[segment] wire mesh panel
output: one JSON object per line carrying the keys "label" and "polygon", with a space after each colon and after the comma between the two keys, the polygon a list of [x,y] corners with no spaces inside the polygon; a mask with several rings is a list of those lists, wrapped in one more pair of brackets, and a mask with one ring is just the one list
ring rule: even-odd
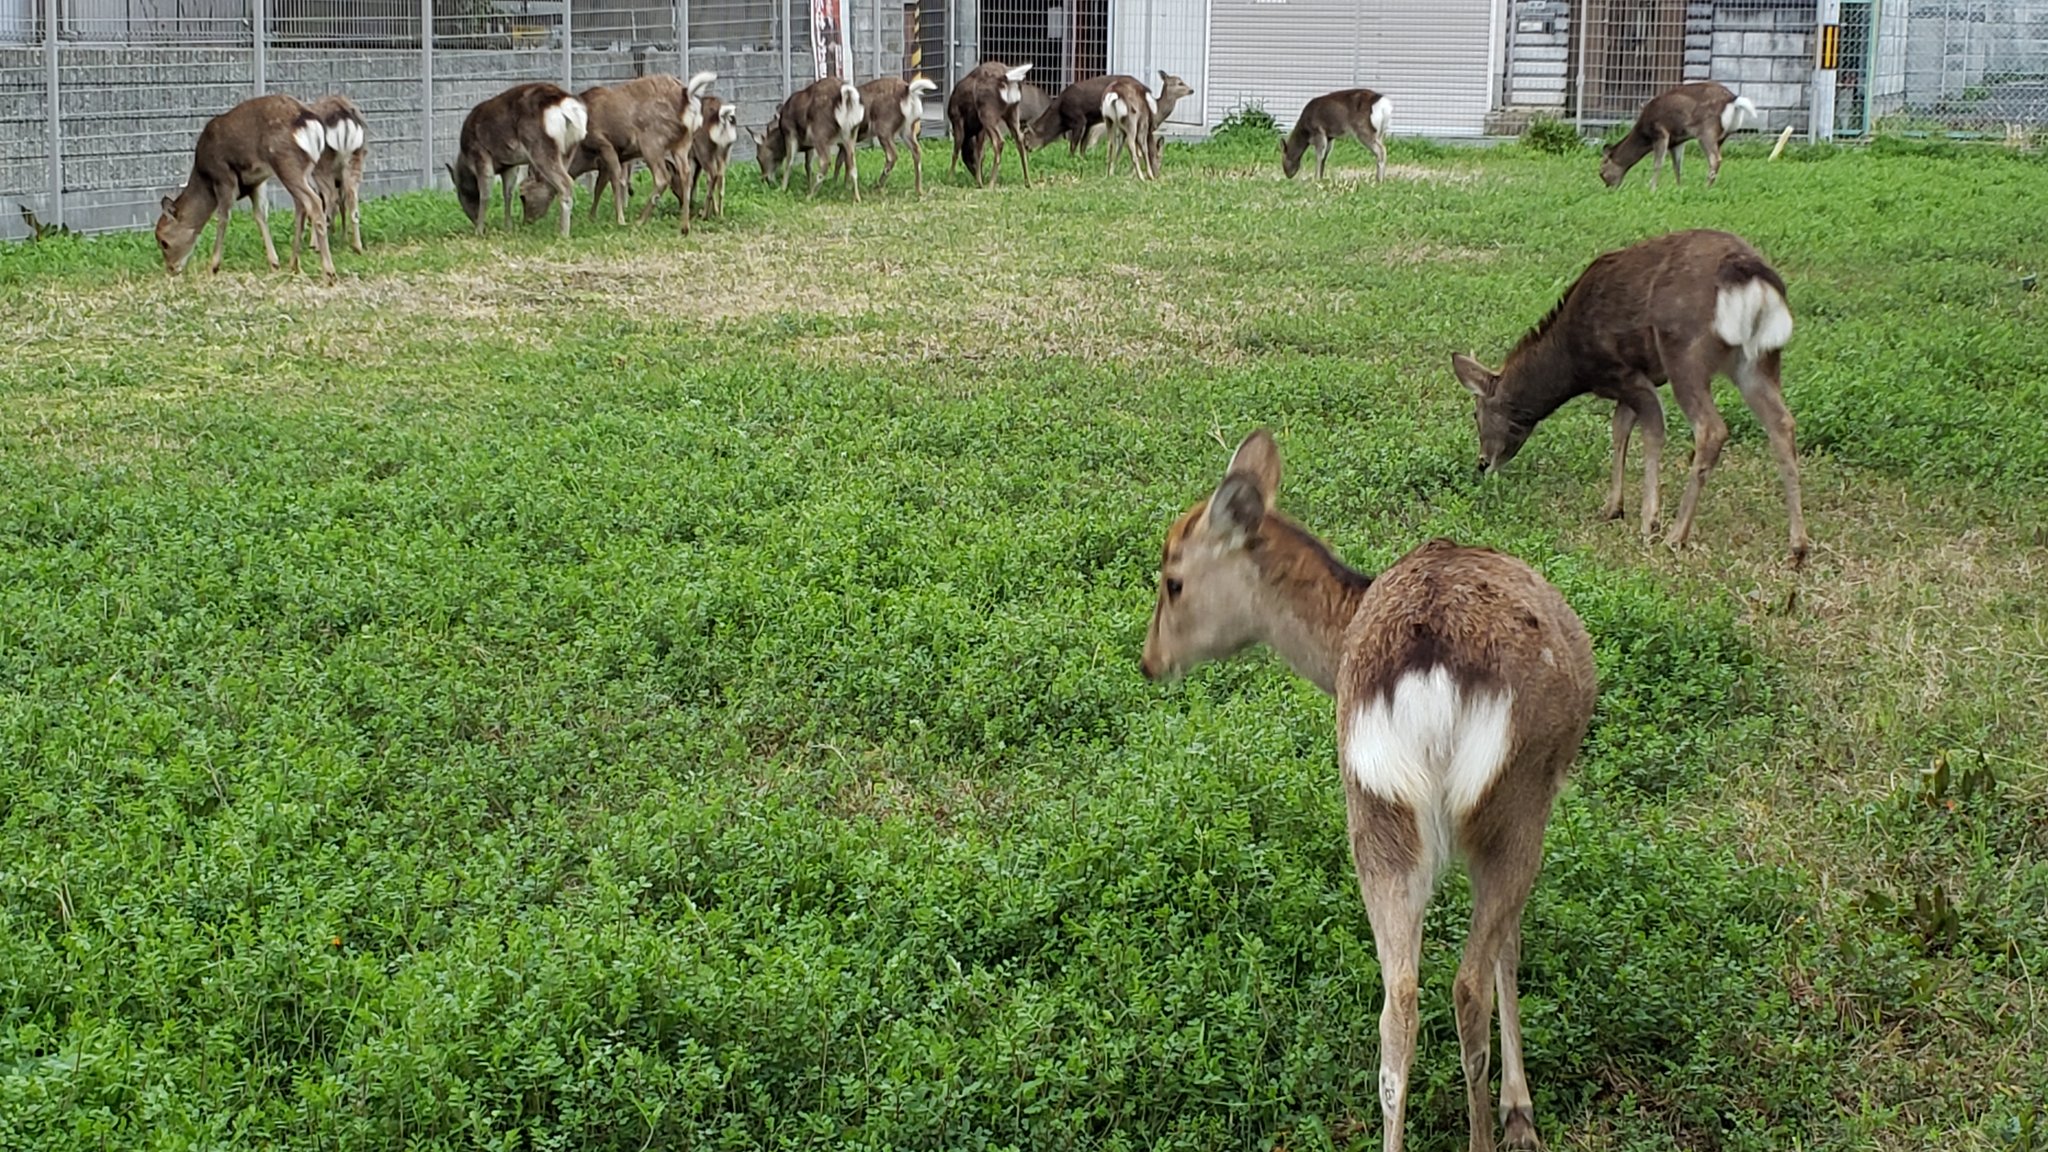
{"label": "wire mesh panel", "polygon": [[160,198],[180,187],[189,173],[193,147],[206,121],[256,93],[252,14],[246,0],[65,0],[61,10],[57,111],[60,119],[64,218],[68,225],[90,231],[147,226],[158,215]]}
{"label": "wire mesh panel", "polygon": [[[786,94],[786,77],[796,75],[791,53],[787,50],[785,13],[774,0],[688,0],[689,65],[684,74],[710,70],[720,76],[712,91],[736,106],[741,124],[757,128],[763,125]],[[742,135],[739,152],[750,155],[750,142]]]}
{"label": "wire mesh panel", "polygon": [[0,202],[0,239],[14,239],[28,234],[28,225],[22,214],[23,208],[45,222],[56,222],[56,212],[49,195],[49,180],[47,63],[38,13],[39,0],[0,0]]}
{"label": "wire mesh panel", "polygon": [[1994,135],[2048,126],[2048,0],[1925,0],[1881,5],[1874,53],[1879,70],[1871,82],[1874,120],[1879,127],[1903,130],[1933,130]]}

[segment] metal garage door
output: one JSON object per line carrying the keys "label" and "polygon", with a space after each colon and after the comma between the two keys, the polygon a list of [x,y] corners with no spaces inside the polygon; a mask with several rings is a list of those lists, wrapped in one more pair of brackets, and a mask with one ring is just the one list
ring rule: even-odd
{"label": "metal garage door", "polygon": [[1490,107],[1495,39],[1495,0],[1212,0],[1209,110],[1212,122],[1240,105],[1260,103],[1287,128],[1309,98],[1332,89],[1363,86],[1384,92],[1394,103],[1393,131],[1399,135],[1480,136]]}

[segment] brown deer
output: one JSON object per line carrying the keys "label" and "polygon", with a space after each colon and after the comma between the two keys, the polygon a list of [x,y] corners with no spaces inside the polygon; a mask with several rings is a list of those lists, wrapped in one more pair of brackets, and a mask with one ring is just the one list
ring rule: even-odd
{"label": "brown deer", "polygon": [[725,182],[731,151],[739,132],[737,107],[714,96],[705,96],[701,104],[706,127],[692,136],[684,200],[686,212],[694,202],[697,184],[701,174],[706,181],[705,214],[723,216]]}
{"label": "brown deer", "polygon": [[1161,162],[1164,139],[1163,125],[1175,109],[1180,100],[1194,93],[1194,89],[1182,78],[1160,70],[1161,88],[1156,97],[1154,132],[1151,139],[1149,155],[1152,177],[1158,180],[1161,170]]}
{"label": "brown deer", "polygon": [[359,198],[366,158],[367,128],[359,108],[345,95],[332,94],[315,101],[308,106],[324,127],[327,147],[315,165],[313,181],[325,201],[330,233],[337,219],[346,221],[350,229],[352,250],[360,255],[364,250],[361,238]]}
{"label": "brown deer", "polygon": [[[826,173],[826,165],[840,155],[846,161],[853,200],[859,201],[858,171],[853,159],[854,140],[866,116],[860,89],[836,76],[828,76],[790,95],[777,110],[766,129],[755,138],[764,177],[772,181],[779,170],[781,187],[786,189],[795,153],[804,151],[811,174],[808,196],[814,198]],[[812,154],[819,159],[816,168],[810,168]]]}
{"label": "brown deer", "polygon": [[[864,117],[856,143],[879,139],[886,157],[884,169],[875,182],[876,189],[883,188],[898,158],[896,140],[901,137],[913,159],[915,193],[922,196],[920,136],[924,117],[923,96],[938,89],[935,83],[920,76],[907,82],[898,77],[884,76],[859,86]],[[843,169],[843,159],[834,159],[834,173]]]}
{"label": "brown deer", "polygon": [[290,269],[298,272],[301,228],[310,231],[326,277],[336,276],[328,245],[327,202],[314,180],[315,167],[328,148],[327,130],[312,110],[291,96],[273,93],[245,101],[206,122],[195,146],[191,175],[176,195],[161,200],[162,213],[155,226],[155,236],[168,272],[174,275],[183,269],[209,217],[215,221],[215,245],[208,272],[218,272],[223,254],[227,222],[237,199],[249,198],[264,245],[268,265],[274,270],[280,265],[259,191],[272,177],[284,186],[294,205]]}
{"label": "brown deer", "polygon": [[1058,139],[1067,139],[1071,156],[1086,152],[1106,130],[1104,119],[1104,104],[1112,86],[1121,80],[1136,83],[1134,78],[1116,74],[1106,74],[1074,82],[1064,87],[1038,117],[1028,122],[1022,144],[1027,151],[1035,151]]}
{"label": "brown deer", "polygon": [[1139,667],[1148,679],[1167,680],[1258,643],[1268,645],[1296,672],[1335,698],[1339,766],[1345,792],[1351,854],[1377,950],[1383,986],[1379,1088],[1386,1150],[1403,1148],[1403,1116],[1419,1021],[1419,962],[1425,909],[1450,856],[1464,856],[1472,888],[1472,925],[1452,987],[1467,1098],[1471,1149],[1494,1147],[1488,1083],[1493,1009],[1498,990],[1502,1061],[1500,1119],[1509,1148],[1540,1148],[1522,1054],[1517,978],[1522,913],[1540,868],[1543,836],[1554,802],[1589,725],[1598,691],[1592,649],[1583,624],[1559,592],[1524,562],[1502,553],[1435,540],[1415,548],[1375,579],[1355,571],[1275,506],[1281,461],[1272,437],[1262,429],[1238,447],[1218,488],[1174,522],[1166,536],[1158,593]]}
{"label": "brown deer", "polygon": [[1654,191],[1665,156],[1669,154],[1675,183],[1680,183],[1680,158],[1685,140],[1697,138],[1709,165],[1708,187],[1713,187],[1721,162],[1720,145],[1729,133],[1740,129],[1757,118],[1756,105],[1717,82],[1681,84],[1657,96],[1643,107],[1629,134],[1605,151],[1599,174],[1608,187],[1618,187],[1630,169],[1646,155],[1654,155],[1650,186]]}
{"label": "brown deer", "polygon": [[[642,76],[614,86],[593,87],[578,95],[588,110],[588,130],[568,160],[567,169],[571,178],[595,171],[590,217],[595,220],[607,187],[614,191],[615,223],[623,226],[634,160],[644,160],[650,168],[653,190],[637,221],[645,225],[676,174],[685,167],[691,140],[702,124],[701,96],[718,77],[714,71],[694,74],[687,83],[666,73]],[[529,196],[525,214],[530,221],[546,210],[548,197],[545,183],[529,182],[533,194]],[[681,231],[688,233],[688,216],[685,212]]]}
{"label": "brown deer", "polygon": [[955,84],[946,106],[955,162],[964,162],[980,186],[994,187],[999,180],[1004,133],[1016,144],[1023,178],[1028,185],[1030,179],[1027,149],[1023,142],[1026,130],[1018,113],[1024,98],[1025,78],[1033,67],[1030,63],[1012,66],[996,61],[984,61]]}
{"label": "brown deer", "polygon": [[1384,96],[1369,89],[1359,88],[1333,92],[1311,99],[1304,108],[1282,146],[1282,173],[1291,180],[1297,172],[1305,153],[1312,148],[1317,156],[1317,179],[1325,178],[1327,158],[1335,139],[1350,135],[1373,153],[1376,162],[1375,183],[1384,180],[1386,166],[1386,152],[1383,140],[1391,120],[1391,102]]}
{"label": "brown deer", "polygon": [[476,105],[467,115],[460,131],[458,158],[448,168],[464,213],[474,223],[476,235],[483,235],[493,176],[500,181],[507,227],[512,226],[515,178],[521,168],[531,168],[531,179],[545,185],[559,203],[559,235],[570,235],[574,184],[567,171],[566,161],[588,130],[589,113],[584,103],[557,85],[541,82],[517,85]]}
{"label": "brown deer", "polygon": [[1613,401],[1611,485],[1602,515],[1610,519],[1622,515],[1626,445],[1631,427],[1640,426],[1645,460],[1640,524],[1646,537],[1654,531],[1659,513],[1659,466],[1666,425],[1655,387],[1668,380],[1696,441],[1690,473],[1668,544],[1681,547],[1689,535],[1701,490],[1727,439],[1727,426],[1714,405],[1710,382],[1717,372],[1730,377],[1768,435],[1787,504],[1792,564],[1802,565],[1810,545],[1801,512],[1794,421],[1781,396],[1780,358],[1794,328],[1782,278],[1747,241],[1726,232],[1699,230],[1666,234],[1596,258],[1556,305],[1514,348],[1497,374],[1466,355],[1453,357],[1454,373],[1475,397],[1482,470],[1492,472],[1513,458],[1539,422],[1572,398],[1587,393]]}
{"label": "brown deer", "polygon": [[1112,78],[1103,98],[1101,109],[1101,122],[1108,137],[1107,172],[1113,177],[1119,153],[1128,151],[1134,173],[1141,181],[1151,179],[1151,141],[1156,115],[1156,98],[1135,79],[1120,76]]}

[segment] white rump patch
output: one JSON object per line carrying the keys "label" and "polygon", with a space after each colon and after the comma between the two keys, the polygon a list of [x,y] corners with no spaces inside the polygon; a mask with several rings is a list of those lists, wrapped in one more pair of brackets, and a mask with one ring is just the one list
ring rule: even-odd
{"label": "white rump patch", "polygon": [[1758,112],[1753,102],[1747,97],[1739,96],[1724,108],[1719,118],[1725,132],[1737,131],[1758,119]]}
{"label": "white rump patch", "polygon": [[936,91],[938,86],[934,82],[922,77],[918,77],[909,82],[909,90],[912,95],[920,97],[924,94]]}
{"label": "white rump patch", "polygon": [[555,141],[564,156],[583,139],[587,132],[588,111],[584,103],[573,97],[558,102],[543,111],[544,132],[551,139]]}
{"label": "white rump patch", "polygon": [[327,149],[346,159],[364,146],[366,132],[363,125],[352,118],[344,118],[325,126],[324,136]]}
{"label": "white rump patch", "polygon": [[710,137],[713,143],[721,149],[728,148],[736,141],[738,132],[738,115],[735,107],[728,104],[721,107],[718,120],[710,129]]}
{"label": "white rump patch", "polygon": [[1127,114],[1127,106],[1119,94],[1113,90],[1105,93],[1101,107],[1102,117],[1108,121],[1120,124]]}
{"label": "white rump patch", "polygon": [[1385,135],[1391,119],[1391,102],[1386,96],[1379,96],[1372,105],[1369,115],[1369,120],[1376,134]]}
{"label": "white rump patch", "polygon": [[840,99],[834,110],[834,118],[842,133],[850,134],[862,124],[865,114],[858,88],[850,84],[842,84]]}
{"label": "white rump patch", "polygon": [[718,74],[714,71],[703,71],[691,76],[686,85],[689,95],[694,98],[701,97],[718,78]]}
{"label": "white rump patch", "polygon": [[1025,80],[1034,64],[1026,63],[1007,70],[1006,75],[1007,80],[1012,83],[1020,83]]}
{"label": "white rump patch", "polygon": [[311,160],[318,160],[326,148],[326,129],[316,120],[308,120],[294,128],[291,135],[294,142]]}
{"label": "white rump patch", "polygon": [[1361,706],[1353,716],[1342,747],[1342,764],[1365,791],[1415,810],[1426,862],[1434,868],[1450,854],[1452,824],[1470,813],[1500,773],[1508,753],[1512,692],[1470,693],[1458,687],[1448,670],[1438,665],[1427,673],[1411,672],[1397,680],[1390,700],[1383,697]]}
{"label": "white rump patch", "polygon": [[1146,101],[1151,114],[1156,121],[1158,114],[1158,106],[1156,98],[1149,90],[1146,94]]}
{"label": "white rump patch", "polygon": [[1792,317],[1782,296],[1769,284],[1761,280],[1752,280],[1744,284],[1720,288],[1717,298],[1713,327],[1715,335],[1729,345],[1741,348],[1747,357],[1754,358],[1767,352],[1783,348],[1789,341],[1793,327]]}

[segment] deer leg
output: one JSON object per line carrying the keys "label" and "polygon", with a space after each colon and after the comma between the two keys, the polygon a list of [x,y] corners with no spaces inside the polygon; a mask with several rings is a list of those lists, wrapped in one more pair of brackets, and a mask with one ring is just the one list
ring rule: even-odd
{"label": "deer leg", "polygon": [[223,258],[226,233],[234,202],[236,189],[232,187],[216,186],[215,192],[217,205],[214,215],[214,229],[215,239],[214,250],[208,270],[210,274],[218,273]]}
{"label": "deer leg", "polygon": [[921,140],[914,131],[907,142],[912,159],[914,175],[914,192],[917,197],[922,198],[921,147]]}
{"label": "deer leg", "polygon": [[[612,186],[616,226],[624,226],[626,222],[626,203],[631,193],[631,162],[622,162],[613,147],[606,143],[604,150],[609,167],[608,173]],[[655,162],[650,159],[649,165],[652,172]],[[655,173],[658,180],[659,173]]]}
{"label": "deer leg", "polygon": [[313,242],[320,256],[322,272],[330,282],[336,277],[328,239],[328,228],[323,199],[307,180],[307,173],[301,172],[294,178],[284,178],[283,182],[294,203],[297,218],[294,222],[293,271],[298,272],[298,228],[302,220],[310,224]]}
{"label": "deer leg", "polygon": [[1684,141],[1679,139],[1669,148],[1669,156],[1672,167],[1675,187],[1682,187],[1681,168],[1681,163]]}
{"label": "deer leg", "polygon": [[1468,1097],[1469,1146],[1472,1152],[1492,1152],[1494,1119],[1489,1097],[1490,1038],[1495,999],[1499,996],[1504,1072],[1499,1114],[1511,1148],[1540,1148],[1535,1132],[1533,1110],[1521,1057],[1519,1009],[1515,971],[1519,961],[1519,924],[1541,862],[1540,825],[1534,837],[1508,837],[1505,847],[1473,853],[1468,865],[1473,895],[1473,917],[1465,951],[1454,984],[1454,1006]]}
{"label": "deer leg", "polygon": [[1384,989],[1381,1031],[1379,1094],[1383,1117],[1383,1146],[1387,1152],[1401,1152],[1404,1142],[1404,1119],[1408,1080],[1419,1023],[1419,961],[1422,922],[1432,885],[1424,866],[1404,874],[1368,875],[1361,872],[1360,883],[1375,940]]}
{"label": "deer leg", "polygon": [[1708,167],[1707,187],[1711,189],[1715,184],[1721,164],[1720,142],[1712,133],[1706,133],[1699,137],[1702,150],[1706,156]]}
{"label": "deer leg", "polygon": [[1624,498],[1624,474],[1628,440],[1636,419],[1636,413],[1629,399],[1618,400],[1611,419],[1612,438],[1610,490],[1600,514],[1603,520],[1614,520],[1622,514]]}
{"label": "deer leg", "polygon": [[359,198],[364,159],[363,150],[359,148],[351,158],[350,167],[343,179],[342,194],[343,211],[347,213],[351,234],[351,246],[353,251],[360,255],[364,250],[361,235]]}
{"label": "deer leg", "polygon": [[505,224],[508,230],[515,226],[513,205],[514,197],[514,176],[519,166],[507,166],[499,172],[500,189],[504,210]]}
{"label": "deer leg", "polygon": [[1744,399],[1766,431],[1784,491],[1788,512],[1791,564],[1796,568],[1803,565],[1810,546],[1802,514],[1794,419],[1783,401],[1780,376],[1780,353],[1774,350],[1754,359],[1743,359],[1737,364],[1733,376]]}
{"label": "deer leg", "polygon": [[[554,193],[558,202],[558,236],[567,238],[571,231],[575,182],[568,174],[563,158],[557,153],[545,152],[536,158],[532,166],[533,177],[546,184]],[[614,196],[618,195],[618,190],[614,188]]]}
{"label": "deer leg", "polygon": [[1369,139],[1363,140],[1374,155],[1376,164],[1375,184],[1383,182],[1386,170],[1386,151],[1384,143],[1376,132]]}
{"label": "deer leg", "polygon": [[[259,184],[250,190],[248,197],[264,245],[268,267],[275,272],[279,267],[279,259],[268,224],[266,205],[263,184]],[[294,238],[294,270],[296,270],[296,233]]]}
{"label": "deer leg", "polygon": [[1020,166],[1025,184],[1029,186],[1030,180],[1028,157],[1028,150],[1023,144],[1021,139],[1022,127],[1014,118],[1015,114],[1014,109],[1011,114],[1012,118],[1008,125],[1011,136],[1016,145],[1020,161]]}
{"label": "deer leg", "polygon": [[1653,167],[1650,182],[1651,191],[1656,191],[1660,172],[1669,148],[1669,139],[1668,134],[1660,133],[1653,147]]}
{"label": "deer leg", "polygon": [[1643,447],[1643,491],[1641,501],[1641,532],[1647,538],[1653,534],[1661,509],[1661,458],[1666,438],[1664,410],[1655,387],[1647,378],[1638,377],[1626,393],[1633,398],[1637,428]]}
{"label": "deer leg", "polygon": [[860,202],[860,191],[857,162],[854,143],[849,139],[841,141],[840,147],[846,166],[847,175],[850,185],[854,202]]}
{"label": "deer leg", "polygon": [[1670,365],[1670,380],[1673,393],[1692,428],[1695,442],[1692,463],[1677,518],[1665,541],[1674,548],[1683,546],[1688,538],[1699,497],[1709,474],[1717,462],[1727,437],[1727,426],[1714,405],[1711,393],[1711,371],[1700,360],[1697,350],[1690,350],[1683,363]]}
{"label": "deer leg", "polygon": [[1334,142],[1327,136],[1319,135],[1312,140],[1317,153],[1317,180],[1323,180],[1326,176],[1326,162]]}

